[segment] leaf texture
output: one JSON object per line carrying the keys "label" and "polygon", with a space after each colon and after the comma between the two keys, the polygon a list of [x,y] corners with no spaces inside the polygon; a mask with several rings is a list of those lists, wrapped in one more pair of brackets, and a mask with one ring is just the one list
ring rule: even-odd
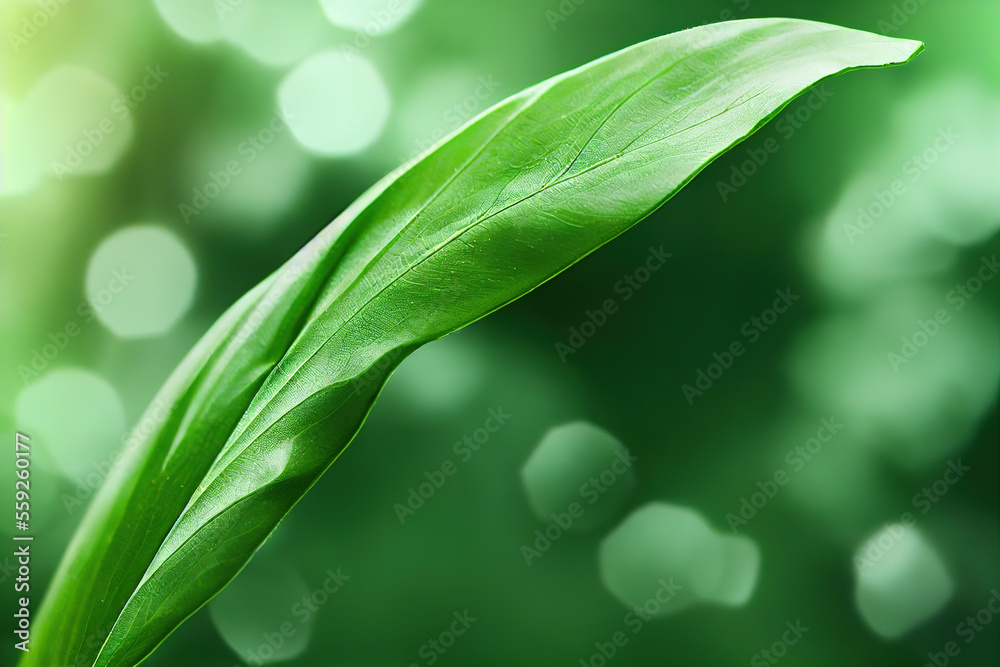
{"label": "leaf texture", "polygon": [[235,304],[203,338],[174,373],[146,415],[157,426],[129,451],[92,504],[60,567],[35,628],[39,646],[23,659],[22,665],[135,665],[235,576],[292,507],[350,443],[391,371],[415,348],[477,320],[542,284],[649,215],[722,153],[755,131],[797,96],[822,80],[848,70],[905,63],[922,50],[922,44],[813,22],[787,19],[755,19],[704,26],[641,43],[536,85],[504,101],[441,142],[420,161],[390,174],[353,204],[280,269]]}

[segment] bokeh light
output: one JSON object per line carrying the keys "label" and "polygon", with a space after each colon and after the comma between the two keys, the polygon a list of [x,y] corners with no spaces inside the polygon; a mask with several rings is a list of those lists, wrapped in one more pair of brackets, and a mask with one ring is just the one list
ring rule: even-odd
{"label": "bokeh light", "polygon": [[179,35],[185,39],[197,43],[208,43],[220,39],[223,35],[221,9],[224,13],[231,5],[228,0],[223,0],[219,2],[202,0],[154,0],[155,6],[163,20]]}
{"label": "bokeh light", "polygon": [[850,441],[867,443],[903,467],[917,470],[942,460],[960,449],[993,402],[1000,375],[1000,348],[996,344],[1000,331],[1000,318],[950,287],[929,287],[897,289],[852,312],[822,320],[803,334],[792,356],[791,365],[795,383],[816,409],[831,412],[850,430]]}
{"label": "bokeh light", "polygon": [[309,150],[323,156],[344,156],[356,153],[369,146],[380,136],[387,120],[390,108],[389,92],[374,65],[360,55],[348,55],[341,51],[329,50],[307,58],[286,76],[279,87],[278,100],[286,121],[299,142]]}
{"label": "bokeh light", "polygon": [[86,291],[92,314],[118,337],[133,338],[158,335],[170,330],[187,311],[193,301],[197,279],[195,262],[189,251],[173,232],[155,225],[136,225],[116,232],[103,241],[90,258],[86,275]]}
{"label": "bokeh light", "polygon": [[748,603],[757,585],[761,558],[759,549],[751,539],[743,536],[718,535],[719,547],[723,555],[722,575],[716,589],[706,596],[713,601],[727,606],[738,607]]}
{"label": "bokeh light", "polygon": [[[22,193],[31,189],[38,181],[41,169],[36,157],[32,153],[32,145],[29,134],[25,132],[17,133],[6,131],[0,134],[1,152],[0,159],[0,196]],[[24,127],[28,120],[21,103],[6,96],[0,96],[0,127],[6,128],[15,127]]]}
{"label": "bokeh light", "polygon": [[282,121],[275,116],[255,123],[243,123],[238,127],[231,123],[224,127],[213,127],[209,136],[199,139],[191,151],[187,200],[180,217],[188,224],[213,224],[238,233],[267,233],[286,221],[284,216],[300,196],[308,181],[311,159],[294,139]]}
{"label": "bokeh light", "polygon": [[317,0],[285,0],[279,3],[267,0],[241,0],[232,4],[232,8],[224,10],[221,14],[222,31],[228,40],[242,48],[253,58],[266,65],[276,67],[290,65],[306,55],[319,44],[324,34],[325,22]]}
{"label": "bokeh light", "polygon": [[895,280],[938,274],[952,267],[958,256],[955,247],[981,242],[1000,229],[1000,192],[994,176],[1000,169],[1000,101],[971,80],[952,80],[938,83],[897,103],[893,132],[873,159],[856,173],[827,218],[822,235],[817,238],[817,269],[825,288],[836,294],[861,295]]}
{"label": "bokeh light", "polygon": [[448,336],[424,346],[409,356],[393,374],[392,394],[401,402],[420,414],[437,416],[457,412],[475,401],[484,386],[490,370],[490,364],[481,341],[466,332]]}
{"label": "bokeh light", "polygon": [[390,32],[406,21],[421,4],[421,0],[319,0],[329,21],[338,27],[363,33],[369,37],[374,37]]}
{"label": "bokeh light", "polygon": [[[635,480],[632,458],[619,440],[605,430],[589,422],[575,422],[551,429],[542,439],[522,468],[521,476],[530,505],[538,518],[543,521],[550,521],[554,515],[572,515],[571,529],[584,530],[596,527],[611,517],[634,488]],[[579,513],[570,511],[573,506],[579,507]]]}
{"label": "bokeh light", "polygon": [[216,628],[229,647],[247,664],[270,664],[294,659],[303,653],[308,646],[318,607],[310,596],[312,592],[301,577],[286,564],[273,558],[263,556],[252,561],[222,593],[209,603],[209,613]]}
{"label": "bokeh light", "polygon": [[[945,214],[941,204],[927,191],[920,189],[896,197],[886,186],[886,176],[879,173],[858,175],[845,192],[827,219],[821,235],[816,237],[817,255],[814,267],[824,288],[834,295],[860,298],[902,281],[938,276],[954,266],[958,257],[956,249],[932,232],[936,220]],[[892,202],[890,209],[883,202]]]}
{"label": "bokeh light", "polygon": [[[971,78],[939,81],[910,98],[901,101],[896,112],[896,144],[909,146],[918,159],[910,169],[911,181],[920,169],[923,174],[921,188],[933,200],[934,214],[918,218],[931,232],[947,242],[964,246],[982,242],[1000,230],[1000,191],[995,174],[1000,173],[1000,97]],[[913,137],[922,137],[926,143],[923,147],[911,142]]]}
{"label": "bokeh light", "polygon": [[[913,666],[957,640],[964,665],[994,665],[1000,637],[996,619],[966,645],[955,627],[991,600],[999,551],[996,472],[1000,351],[1000,288],[990,264],[1000,253],[1000,3],[966,0],[943,3],[696,3],[422,0],[157,0],[137,3],[0,0],[6,54],[0,64],[0,351],[11,377],[0,385],[0,427],[9,443],[18,429],[32,436],[32,605],[39,605],[62,553],[101,487],[123,440],[179,362],[227,307],[283,263],[379,178],[512,93],[633,43],[717,19],[788,15],[923,40],[927,51],[906,67],[853,73],[822,83],[819,110],[811,91],[710,166],[650,218],[530,294],[469,328],[418,349],[393,373],[357,438],[282,524],[234,585],[247,587],[226,612],[223,598],[189,618],[143,665],[241,665],[288,621],[296,631],[269,660],[291,665],[419,665],[458,611],[481,618],[435,664],[543,666],[607,661],[609,666],[757,664],[797,617],[811,629],[779,664]],[[530,482],[524,474],[552,429],[569,423],[630,452],[638,462],[591,506],[580,490],[605,465],[610,449],[573,445],[565,460]],[[690,405],[679,389],[735,340],[751,343],[741,328],[772,301],[777,288],[802,297]],[[855,559],[884,522],[897,522],[914,514],[920,540],[862,574]],[[252,581],[273,579],[303,598],[341,564],[352,579],[304,624],[280,591],[254,593]],[[610,297],[620,307],[576,353],[562,359],[555,347]],[[674,258],[626,302],[614,287],[660,245]],[[292,441],[282,441],[251,475],[264,484],[297,463]],[[402,523],[398,511],[448,460],[456,471]],[[844,426],[800,467],[787,457],[815,437],[822,419]],[[778,147],[733,194],[718,189],[770,140]],[[578,500],[595,523],[557,531],[550,514]],[[127,98],[157,68],[170,75],[133,106]],[[639,603],[646,619],[664,615],[635,637],[623,620]],[[619,630],[629,639],[610,659],[599,653]],[[970,468],[952,485],[941,481],[953,465]],[[9,579],[0,589],[0,609],[14,605]],[[491,413],[509,415],[496,433],[485,430]],[[15,664],[17,650],[0,645],[0,664]]]}
{"label": "bokeh light", "polygon": [[[22,131],[26,133],[24,140],[32,142],[33,151],[29,159],[19,165],[25,172],[25,178],[28,182],[41,177],[54,178],[61,182],[67,177],[101,173],[110,169],[121,157],[129,145],[133,130],[132,116],[120,90],[112,83],[89,69],[75,65],[61,65],[51,70],[38,80],[24,100],[21,107]],[[15,154],[25,158],[23,151]]]}
{"label": "bokeh light", "polygon": [[896,523],[886,526],[859,547],[855,555],[856,581],[855,598],[859,614],[873,631],[885,638],[895,638],[915,628],[939,612],[951,597],[953,589],[951,578],[941,558],[915,527]]}
{"label": "bokeh light", "polygon": [[[607,588],[627,606],[645,609],[650,616],[668,615],[700,602],[713,602],[733,606],[745,603],[754,589],[759,565],[759,555],[756,545],[748,539],[716,534],[700,513],[689,508],[659,502],[645,505],[632,513],[601,542],[599,558],[602,580]],[[665,600],[667,589],[674,593]]]}
{"label": "bokeh light", "polygon": [[125,419],[121,401],[116,390],[107,380],[92,372],[77,368],[61,368],[49,372],[22,390],[17,398],[16,413],[18,421],[39,447],[43,447],[51,452],[53,462],[68,479],[78,483],[89,474],[97,472],[103,480],[110,468],[112,454],[121,446],[121,439],[125,429]]}
{"label": "bokeh light", "polygon": [[419,80],[408,82],[400,96],[399,105],[407,110],[405,114],[399,114],[391,126],[391,138],[394,145],[390,156],[394,166],[413,160],[491,105],[500,96],[498,91],[499,83],[491,77],[484,77],[468,66],[462,67],[434,68]]}

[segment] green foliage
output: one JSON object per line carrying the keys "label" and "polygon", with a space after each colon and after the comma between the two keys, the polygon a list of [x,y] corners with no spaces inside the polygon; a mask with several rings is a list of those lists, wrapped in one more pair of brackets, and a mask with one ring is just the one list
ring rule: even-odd
{"label": "green foliage", "polygon": [[919,43],[800,20],[766,19],[708,25],[639,44],[529,88],[475,119],[414,165],[400,169],[373,187],[280,269],[235,304],[200,341],[162,389],[153,405],[170,405],[146,438],[129,452],[97,496],[63,560],[36,625],[38,644],[22,665],[132,665],[142,660],[177,626],[225,586],[357,433],[387,376],[413,349],[473,322],[537,287],[649,215],[714,159],[760,127],[801,92],[845,70],[905,63],[923,48]]}

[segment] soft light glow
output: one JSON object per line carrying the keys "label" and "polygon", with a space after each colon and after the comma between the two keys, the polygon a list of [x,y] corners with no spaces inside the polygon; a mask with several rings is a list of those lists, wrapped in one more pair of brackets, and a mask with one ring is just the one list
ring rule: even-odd
{"label": "soft light glow", "polygon": [[[275,559],[259,557],[251,561],[233,582],[209,604],[209,614],[220,635],[235,653],[247,664],[267,664],[294,659],[302,654],[308,646],[316,613],[322,602],[328,600],[330,594],[321,588],[311,592],[303,579],[284,563]],[[267,641],[269,636],[279,636],[282,641]]]}
{"label": "soft light glow", "polygon": [[488,362],[481,343],[464,332],[460,332],[423,346],[406,359],[394,373],[389,388],[391,392],[420,414],[442,414],[460,410],[469,405],[483,389],[486,382]]}
{"label": "soft light glow", "polygon": [[745,604],[755,587],[760,562],[757,546],[747,538],[735,538],[715,533],[700,513],[689,508],[658,502],[648,504],[635,511],[607,536],[601,544],[599,557],[601,574],[605,586],[629,608],[639,607],[649,616],[666,616],[702,601],[734,606]]}
{"label": "soft light glow", "polygon": [[89,69],[76,65],[61,65],[52,69],[38,80],[23,102],[21,131],[26,133],[32,145],[34,168],[41,174],[61,181],[67,177],[102,173],[113,167],[129,146],[133,130],[132,113],[124,102],[122,92],[112,83]]}
{"label": "soft light glow", "polygon": [[[521,474],[530,505],[540,520],[551,521],[553,514],[563,515],[568,514],[573,518],[571,529],[579,530],[592,528],[602,523],[613,515],[634,487],[634,473],[628,452],[619,440],[603,429],[588,422],[574,422],[550,430],[534,450],[522,469]],[[580,509],[578,513],[570,512],[574,505]]]}
{"label": "soft light glow", "polygon": [[196,270],[194,260],[187,248],[173,233],[162,227],[151,225],[138,225],[120,230],[104,240],[91,257],[86,274],[87,299],[96,317],[118,337],[133,338],[157,335],[168,332],[188,310],[193,300],[196,282]]}
{"label": "soft light glow", "polygon": [[19,427],[30,436],[36,447],[51,452],[54,464],[67,479],[88,486],[87,476],[96,474],[98,478],[93,487],[99,486],[109,471],[111,454],[121,447],[121,440],[125,430],[125,419],[121,401],[115,388],[101,376],[87,370],[75,368],[60,368],[47,373],[21,391],[17,399],[15,411]]}
{"label": "soft light glow", "polygon": [[203,0],[153,0],[156,8],[163,19],[177,34],[189,41],[197,43],[208,43],[218,40],[223,36],[222,19],[231,4],[228,0],[213,1]]}
{"label": "soft light glow", "polygon": [[215,127],[213,132],[196,142],[188,171],[190,179],[181,219],[188,224],[220,224],[242,232],[267,231],[285,219],[282,215],[299,197],[307,180],[311,159],[292,137],[284,122],[275,116],[271,121],[263,120],[254,125]]}
{"label": "soft light glow", "polygon": [[279,104],[296,139],[309,150],[321,155],[332,156],[344,156],[357,153],[368,147],[381,135],[390,111],[390,99],[388,91],[377,70],[369,61],[358,55],[348,56],[340,51],[329,50],[308,58],[291,71],[281,83],[278,92]]}
{"label": "soft light glow", "polygon": [[0,96],[0,128],[4,128],[0,135],[0,186],[0,195],[15,195],[28,191],[36,185],[41,175],[42,168],[33,150],[30,133],[25,131],[12,132],[10,128],[27,128],[28,121],[22,104],[5,96]]}
{"label": "soft light glow", "polygon": [[896,464],[916,470],[938,463],[966,444],[980,418],[993,402],[1000,377],[1000,348],[995,344],[1000,334],[1000,320],[968,291],[969,301],[956,288],[900,288],[849,314],[828,318],[805,333],[793,353],[791,367],[797,386],[816,409],[834,414],[844,423],[852,441],[856,438],[888,455]]}
{"label": "soft light glow", "polygon": [[280,3],[269,0],[241,0],[230,5],[224,3],[219,5],[223,33],[229,41],[243,48],[251,57],[264,64],[275,67],[290,65],[305,56],[318,44],[324,33],[325,24],[322,11],[315,0],[284,0]]}
{"label": "soft light glow", "polygon": [[868,626],[881,637],[891,639],[903,635],[936,615],[950,599],[953,589],[952,581],[940,556],[914,527],[900,524],[886,526],[857,549],[854,560],[856,575],[855,598],[859,614]]}
{"label": "soft light glow", "polygon": [[349,30],[360,32],[369,37],[376,37],[394,30],[407,20],[420,5],[421,0],[320,0],[323,9],[330,22],[339,27]]}

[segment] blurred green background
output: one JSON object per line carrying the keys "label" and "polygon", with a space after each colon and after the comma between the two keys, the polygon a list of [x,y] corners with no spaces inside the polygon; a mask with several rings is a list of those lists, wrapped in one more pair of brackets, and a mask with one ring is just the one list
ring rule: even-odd
{"label": "blurred green background", "polygon": [[[997,396],[1000,385],[1000,239],[1000,3],[990,0],[876,2],[519,0],[489,4],[450,0],[92,0],[1,1],[0,329],[3,337],[0,430],[12,449],[15,429],[32,435],[33,608],[87,504],[167,374],[222,311],[287,258],[377,179],[499,100],[535,82],[641,40],[719,20],[774,16],[804,17],[926,42],[926,52],[909,66],[838,77],[792,103],[780,117],[714,164],[650,219],[555,280],[482,322],[421,349],[394,374],[360,435],[230,587],[165,642],[147,665],[431,665],[996,665],[1000,637]],[[623,601],[654,593],[663,564],[679,582],[694,581],[727,543],[742,545],[723,566],[739,604],[697,603],[637,624]],[[589,497],[579,487],[624,449],[636,459],[585,520],[563,532],[545,507]],[[14,609],[11,555],[0,554],[0,609]],[[536,450],[551,429],[573,422],[590,424],[549,434],[565,451]],[[706,525],[719,539],[687,560],[676,551],[709,537]],[[660,247],[672,256],[650,274],[639,270]],[[5,491],[13,493],[12,456],[4,455]],[[0,663],[15,663],[11,640],[0,646]],[[591,318],[611,298],[615,312]]]}

